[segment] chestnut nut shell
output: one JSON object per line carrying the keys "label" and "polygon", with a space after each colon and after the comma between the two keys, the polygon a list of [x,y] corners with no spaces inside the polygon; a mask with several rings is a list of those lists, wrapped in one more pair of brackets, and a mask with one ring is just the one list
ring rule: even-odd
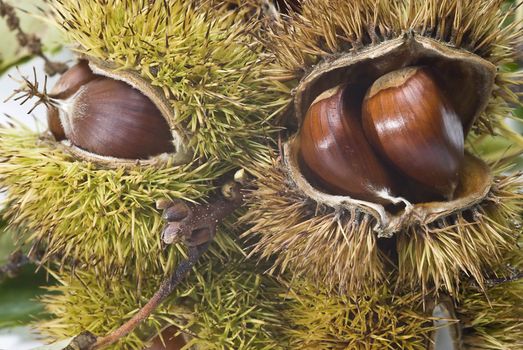
{"label": "chestnut nut shell", "polygon": [[96,66],[98,75],[91,68],[91,63],[86,60],[80,60],[78,64],[69,69],[59,80],[49,95],[51,101],[48,111],[49,129],[57,141],[67,140],[71,145],[71,151],[87,158],[106,162],[110,160],[123,164],[128,160],[130,165],[133,160],[150,160],[163,154],[173,154],[175,162],[186,162],[187,155],[180,144],[180,138],[170,126],[165,113],[173,109],[163,104],[159,105],[148,96],[156,96],[152,87],[146,87],[147,95],[137,88],[136,78],[130,82],[119,76],[129,73],[123,72],[113,73]]}
{"label": "chestnut nut shell", "polygon": [[309,179],[315,179],[318,185],[331,193],[352,196],[361,199],[386,204],[387,200],[379,197],[376,193],[382,191],[397,193],[396,187],[392,174],[383,164],[365,138],[361,124],[360,97],[356,95],[351,95],[351,85],[336,87],[325,92],[314,101],[308,111],[299,134],[300,144],[299,154],[309,175]]}
{"label": "chestnut nut shell", "polygon": [[427,67],[409,67],[388,73],[375,81],[365,96],[362,109],[363,127],[368,140],[381,155],[404,174],[426,188],[448,199],[452,198],[458,182],[460,169],[464,155],[464,133],[461,120],[437,84],[433,75]]}
{"label": "chestnut nut shell", "polygon": [[72,127],[68,136],[72,143],[83,149],[100,155],[128,159],[143,159],[166,152],[174,152],[171,133],[168,124],[154,104],[144,95],[124,82],[105,77],[93,80],[84,86],[76,95],[71,123]]}

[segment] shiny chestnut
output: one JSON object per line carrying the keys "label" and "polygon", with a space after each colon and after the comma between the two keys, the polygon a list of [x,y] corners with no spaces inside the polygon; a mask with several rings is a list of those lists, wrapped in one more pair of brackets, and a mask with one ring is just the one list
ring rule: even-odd
{"label": "shiny chestnut", "polygon": [[397,186],[393,177],[393,173],[383,164],[365,137],[361,121],[361,96],[351,93],[358,90],[357,86],[343,85],[326,91],[313,102],[306,115],[299,135],[300,145],[299,154],[306,170],[318,185],[333,194],[346,195],[360,199],[385,203],[389,202],[379,197],[378,192],[384,192],[398,196]]}
{"label": "shiny chestnut", "polygon": [[409,178],[422,185],[426,190],[442,196],[447,199],[451,199],[458,183],[459,174],[464,155],[464,133],[461,120],[439,87],[432,72],[427,67],[409,67],[391,72],[375,81],[364,98],[362,110],[363,126],[367,139],[384,158]]}
{"label": "shiny chestnut", "polygon": [[169,125],[156,105],[147,97],[138,90],[125,82],[94,74],[86,61],[81,61],[62,76],[49,95],[51,102],[48,112],[49,129],[58,141],[67,139],[76,147],[99,156],[126,159],[145,159],[164,153],[175,152],[173,140]]}

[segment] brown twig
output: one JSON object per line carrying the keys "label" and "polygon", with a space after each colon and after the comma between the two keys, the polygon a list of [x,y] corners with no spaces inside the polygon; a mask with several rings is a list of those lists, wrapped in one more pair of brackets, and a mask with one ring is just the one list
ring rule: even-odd
{"label": "brown twig", "polygon": [[41,39],[37,35],[25,33],[20,25],[20,20],[13,6],[7,3],[3,0],[0,0],[0,16],[5,18],[9,30],[16,33],[16,38],[20,46],[27,48],[30,54],[41,57],[45,62],[45,70],[48,75],[52,76],[56,74],[63,74],[68,68],[67,64],[60,62],[56,62],[49,59],[43,52]]}
{"label": "brown twig", "polygon": [[175,271],[170,277],[163,281],[156,293],[152,297],[134,316],[118,328],[107,335],[103,337],[97,337],[89,332],[83,332],[72,340],[72,341],[64,350],[99,350],[109,346],[117,342],[122,338],[128,335],[146,319],[150,316],[153,311],[166,299],[184,279],[185,277],[207,249],[210,243],[209,242],[200,246],[190,247],[188,253],[188,258],[182,261],[177,267]]}
{"label": "brown twig", "polygon": [[164,210],[163,218],[168,222],[162,234],[162,240],[167,244],[171,244],[182,241],[188,246],[197,246],[213,239],[216,233],[217,224],[243,204],[243,196],[240,192],[238,184],[234,182],[230,182],[221,187],[224,194],[213,201],[209,203],[200,205],[186,202],[180,200],[174,201],[162,201],[157,204],[158,208]]}
{"label": "brown twig", "polygon": [[153,296],[130,320],[126,322],[120,327],[105,337],[98,338],[95,344],[91,349],[94,350],[102,349],[113,344],[133,331],[143,321],[148,318],[151,314],[175,289],[184,279],[185,277],[207,249],[210,243],[210,241],[202,245],[189,248],[188,254],[188,258],[182,261],[178,266],[175,272],[167,279],[163,281],[158,290]]}
{"label": "brown twig", "polygon": [[130,333],[151,315],[151,314],[175,289],[179,285],[209,247],[215,237],[216,225],[227,216],[231,214],[243,204],[243,196],[238,183],[232,181],[225,184],[222,188],[222,193],[218,195],[208,203],[203,205],[190,204],[180,201],[162,201],[158,203],[159,208],[164,210],[164,217],[168,222],[163,235],[164,241],[169,244],[179,239],[188,245],[188,257],[179,264],[173,274],[163,281],[155,294],[133,317],[111,333],[103,337],[96,337],[89,332],[85,332],[76,337],[66,350],[100,350],[115,343]]}

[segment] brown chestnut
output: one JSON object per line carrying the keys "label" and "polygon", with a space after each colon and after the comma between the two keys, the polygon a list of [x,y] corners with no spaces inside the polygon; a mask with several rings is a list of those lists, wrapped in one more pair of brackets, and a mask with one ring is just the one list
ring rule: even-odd
{"label": "brown chestnut", "polygon": [[409,67],[391,72],[377,79],[368,91],[363,102],[363,127],[368,140],[379,153],[404,174],[429,190],[450,200],[458,183],[460,169],[464,156],[464,134],[462,122],[438,85],[436,79],[427,67]]}
{"label": "brown chestnut", "polygon": [[177,327],[171,326],[164,329],[161,333],[161,339],[159,335],[153,338],[150,346],[144,350],[179,350],[186,345],[186,341],[182,335],[177,335]]}
{"label": "brown chestnut", "polygon": [[78,63],[66,71],[60,78],[52,89],[51,94],[54,98],[65,99],[70,97],[79,90],[82,86],[95,79],[100,77],[99,75],[95,75],[89,67],[88,61],[84,60],[80,60]]}
{"label": "brown chestnut", "polygon": [[84,150],[100,156],[128,159],[146,159],[164,153],[170,153],[175,151],[170,127],[160,111],[151,100],[139,91],[125,82],[93,74],[86,61],[82,61],[63,75],[49,96],[53,100],[48,112],[49,128],[57,140],[67,139],[74,145]]}
{"label": "brown chestnut", "polygon": [[364,135],[361,122],[361,94],[351,93],[360,89],[349,85],[342,85],[329,90],[320,95],[311,105],[306,115],[299,135],[300,149],[299,155],[304,163],[305,172],[310,174],[307,178],[314,179],[316,183],[330,193],[340,195],[346,195],[359,199],[382,203],[390,203],[379,196],[378,192],[384,192],[390,195],[397,196],[398,192],[392,172],[384,165],[368,142]]}

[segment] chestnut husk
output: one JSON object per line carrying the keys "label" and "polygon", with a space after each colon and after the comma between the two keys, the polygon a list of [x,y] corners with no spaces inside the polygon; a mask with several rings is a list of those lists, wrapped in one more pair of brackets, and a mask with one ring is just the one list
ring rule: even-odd
{"label": "chestnut husk", "polygon": [[[461,120],[464,136],[479,124],[487,125],[489,118],[483,114],[494,92],[494,85],[498,75],[495,64],[485,58],[437,39],[407,31],[395,38],[385,37],[381,43],[377,40],[366,46],[358,46],[355,39],[353,49],[346,52],[329,41],[330,49],[339,51],[313,64],[302,62],[305,67],[300,71],[287,69],[299,64],[300,53],[288,66],[283,62],[280,72],[285,72],[294,86],[289,95],[292,100],[284,119],[288,132],[282,143],[281,156],[254,173],[257,187],[249,199],[250,211],[243,219],[253,225],[244,236],[254,238],[251,255],[274,259],[274,270],[290,270],[297,275],[306,276],[340,293],[355,292],[366,286],[383,283],[390,269],[397,269],[400,283],[416,288],[456,291],[461,282],[459,275],[466,273],[482,285],[485,271],[500,263],[500,256],[512,248],[516,239],[511,218],[522,199],[513,192],[522,185],[518,177],[495,177],[491,167],[469,151],[465,151],[456,188],[450,200],[434,199],[409,202],[402,197],[392,197],[389,205],[327,192],[310,178],[301,160],[298,133],[309,107],[322,93],[342,84],[361,86],[355,93],[363,96],[376,80],[386,74],[410,66],[431,67],[438,85]],[[283,40],[291,40],[290,29],[287,37],[276,37]],[[302,30],[310,30],[303,24],[298,24]],[[510,204],[496,205],[504,199]],[[318,48],[317,57],[323,55]]]}
{"label": "chestnut husk", "polygon": [[[496,71],[495,66],[478,56],[443,44],[435,40],[412,33],[407,33],[402,36],[368,48],[362,52],[342,54],[334,60],[321,63],[301,80],[296,89],[292,111],[299,125],[310,105],[321,93],[340,84],[353,84],[360,87],[357,95],[363,91],[367,91],[378,78],[390,72],[410,66],[428,66],[437,78],[439,86],[461,119],[465,135],[486,107],[493,88]],[[488,193],[492,182],[492,175],[488,166],[479,159],[470,154],[466,155],[461,168],[459,181],[451,201],[430,201],[426,203],[405,204],[405,201],[398,200],[399,207],[391,211],[381,204],[350,197],[329,194],[312,185],[304,175],[299,160],[299,142],[296,137],[291,137],[284,145],[283,155],[286,167],[293,182],[308,198],[331,207],[351,209],[354,205],[361,211],[368,213],[377,219],[376,230],[379,237],[389,237],[411,225],[418,223],[424,224],[450,214],[457,209],[471,206],[483,200]],[[474,177],[477,181],[470,181],[470,177]]]}

